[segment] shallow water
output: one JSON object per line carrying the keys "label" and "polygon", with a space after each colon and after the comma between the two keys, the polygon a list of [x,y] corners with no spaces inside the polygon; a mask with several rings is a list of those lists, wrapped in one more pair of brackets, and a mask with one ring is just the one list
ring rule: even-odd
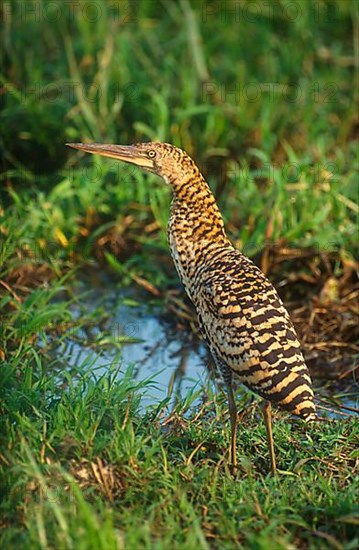
{"label": "shallow water", "polygon": [[[149,294],[136,289],[126,290],[120,289],[115,281],[106,276],[91,272],[82,275],[74,282],[72,290],[77,299],[71,311],[76,319],[83,310],[94,312],[94,323],[89,327],[77,329],[64,340],[55,352],[61,355],[62,363],[70,367],[79,367],[90,369],[95,377],[99,377],[106,373],[114,363],[120,367],[119,376],[123,375],[129,366],[134,366],[133,376],[138,382],[153,377],[152,383],[145,391],[141,401],[141,409],[155,405],[168,396],[169,388],[173,387],[172,400],[182,398],[193,388],[200,390],[209,378],[213,379],[208,368],[209,356],[205,345],[192,335],[182,329],[177,328],[175,319],[164,318],[162,305],[154,303]],[[332,389],[316,388],[316,395],[333,411],[325,411],[331,416],[341,416],[355,413],[339,407],[343,406],[359,409],[359,389],[357,385],[346,384],[340,388]],[[193,404],[199,403],[199,398]]]}
{"label": "shallow water", "polygon": [[208,381],[209,373],[207,366],[209,358],[205,345],[197,340],[193,335],[176,327],[175,323],[168,318],[164,320],[162,307],[150,300],[149,294],[136,289],[124,290],[118,287],[116,282],[104,276],[91,275],[83,275],[74,284],[71,290],[77,297],[76,304],[71,308],[74,318],[80,317],[81,309],[98,312],[98,319],[89,327],[70,331],[69,335],[56,350],[56,354],[61,354],[61,364],[67,363],[68,367],[82,367],[90,369],[97,378],[106,373],[111,365],[120,367],[119,376],[132,366],[134,367],[133,376],[138,381],[144,381],[151,377],[152,383],[145,390],[141,402],[141,407],[146,408],[150,405],[155,405],[168,396],[169,388],[173,386],[173,399],[179,399],[187,394],[189,390],[200,388]]}

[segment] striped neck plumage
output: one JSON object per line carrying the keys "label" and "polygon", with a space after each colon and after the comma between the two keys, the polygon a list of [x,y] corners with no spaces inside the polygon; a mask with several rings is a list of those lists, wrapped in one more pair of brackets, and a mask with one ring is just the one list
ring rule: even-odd
{"label": "striped neck plumage", "polygon": [[229,244],[224,228],[224,222],[211,189],[196,165],[193,165],[190,174],[183,178],[169,177],[168,182],[171,186],[173,190],[173,199],[171,207],[171,214],[169,222],[169,233],[173,232],[175,241],[179,244],[191,246],[195,245],[196,250],[206,249]]}

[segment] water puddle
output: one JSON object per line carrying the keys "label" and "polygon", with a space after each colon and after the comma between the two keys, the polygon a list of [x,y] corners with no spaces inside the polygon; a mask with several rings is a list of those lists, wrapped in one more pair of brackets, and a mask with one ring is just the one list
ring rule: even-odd
{"label": "water puddle", "polygon": [[192,388],[201,388],[209,378],[208,363],[208,353],[206,347],[191,334],[176,327],[176,323],[163,317],[163,308],[149,299],[149,294],[136,289],[124,290],[118,287],[116,282],[104,276],[91,275],[82,275],[74,284],[72,291],[77,298],[71,309],[74,318],[81,319],[81,311],[93,312],[98,319],[86,326],[69,331],[67,336],[54,351],[61,356],[61,363],[69,368],[82,367],[90,369],[97,378],[105,374],[112,365],[120,367],[119,376],[132,366],[134,379],[139,382],[152,379],[141,400],[141,407],[146,408],[150,405],[156,405],[168,395],[169,388],[173,388],[173,399],[182,399]]}
{"label": "water puddle", "polygon": [[[55,352],[69,368],[74,367],[89,368],[95,377],[103,376],[114,363],[120,367],[119,377],[132,365],[135,381],[144,381],[152,377],[152,384],[145,390],[140,406],[144,409],[151,405],[156,405],[168,396],[169,388],[173,387],[172,400],[185,397],[194,387],[200,390],[211,375],[208,370],[209,358],[206,346],[191,334],[177,327],[175,320],[164,318],[161,305],[150,300],[148,293],[142,293],[137,289],[123,290],[108,276],[90,272],[82,275],[74,283],[72,290],[76,298],[72,311],[73,317],[81,319],[81,311],[93,312],[93,325],[76,329],[62,341]],[[322,405],[330,409],[325,414],[343,417],[354,413],[359,406],[359,390],[358,385],[347,383],[343,392],[343,386],[336,388],[334,393],[329,389],[316,390],[316,395],[320,397]]]}

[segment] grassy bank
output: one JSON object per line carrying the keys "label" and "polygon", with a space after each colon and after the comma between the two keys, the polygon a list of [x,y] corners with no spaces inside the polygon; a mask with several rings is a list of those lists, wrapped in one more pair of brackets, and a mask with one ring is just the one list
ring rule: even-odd
{"label": "grassy bank", "polygon": [[[162,405],[144,415],[137,410],[139,394],[145,389],[138,388],[129,375],[119,382],[114,380],[115,369],[95,385],[90,375],[77,373],[79,381],[75,387],[69,374],[67,388],[59,388],[53,373],[28,372],[27,389],[22,381],[7,380],[12,385],[5,394],[7,403],[5,427],[9,438],[3,445],[8,450],[2,456],[7,482],[3,489],[3,543],[7,548],[16,546],[49,548],[238,548],[355,548],[358,543],[355,504],[358,485],[355,470],[358,423],[353,420],[325,423],[309,428],[291,424],[281,417],[274,425],[280,472],[277,480],[267,476],[268,462],[264,425],[257,409],[249,407],[241,422],[238,449],[240,470],[237,480],[226,469],[228,439],[227,408],[224,396],[209,394],[199,414],[185,414],[192,397],[178,405],[171,417],[164,420]],[[249,405],[243,396],[240,405]]]}
{"label": "grassy bank", "polygon": [[121,355],[96,384],[87,369],[69,366],[49,352],[49,345],[65,339],[74,326],[90,326],[98,313],[85,311],[75,321],[70,306],[78,300],[71,289],[79,267],[109,270],[123,288],[131,284],[141,285],[167,308],[172,294],[186,308],[167,249],[165,231],[170,200],[169,190],[156,178],[108,160],[75,154],[64,146],[64,142],[91,141],[126,143],[158,139],[182,146],[196,159],[218,198],[231,239],[249,255],[256,258],[278,286],[292,312],[311,365],[320,357],[322,380],[328,378],[333,356],[357,392],[355,377],[357,273],[357,124],[358,10],[355,2],[215,2],[92,2],[66,3],[28,0],[3,2],[1,98],[2,151],[0,223],[1,404],[2,546],[33,548],[315,548],[354,549],[358,543],[355,501],[358,422],[356,417],[304,427],[278,413],[274,428],[280,470],[278,479],[269,478],[264,426],[256,407],[239,391],[237,404],[244,409],[238,445],[239,477],[234,481],[226,467],[228,415],[224,396],[205,387],[202,411],[190,410],[191,394],[170,413],[164,402],[145,413],[139,408],[140,396],[153,381],[141,384],[133,380],[130,371],[115,377]]}

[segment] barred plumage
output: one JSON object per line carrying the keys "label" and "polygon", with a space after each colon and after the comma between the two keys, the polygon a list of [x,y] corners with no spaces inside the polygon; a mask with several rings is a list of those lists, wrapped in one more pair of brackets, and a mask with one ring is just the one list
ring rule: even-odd
{"label": "barred plumage", "polygon": [[310,376],[302,355],[296,334],[287,312],[274,288],[255,265],[237,251],[227,247],[224,257],[208,263],[200,269],[199,275],[196,279],[194,299],[202,329],[216,356],[220,357],[230,369],[237,373],[243,383],[263,397],[275,402],[292,413],[306,417],[314,413],[313,396]]}
{"label": "barred plumage", "polygon": [[[174,189],[168,231],[169,246],[176,268],[188,295],[195,305],[202,333],[221,372],[227,385],[232,429],[231,445],[232,465],[236,466],[235,442],[237,417],[232,387],[232,372],[236,373],[242,383],[265,399],[307,420],[315,419],[315,409],[310,375],[301,352],[299,342],[288,313],[274,287],[254,263],[233,247],[226,235],[222,218],[212,192],[192,159],[183,151],[171,145],[156,142],[128,146],[85,144],[70,144],[74,148],[115,158],[137,165],[162,177]],[[270,410],[267,404],[264,411],[273,473],[276,467],[271,429]]]}

